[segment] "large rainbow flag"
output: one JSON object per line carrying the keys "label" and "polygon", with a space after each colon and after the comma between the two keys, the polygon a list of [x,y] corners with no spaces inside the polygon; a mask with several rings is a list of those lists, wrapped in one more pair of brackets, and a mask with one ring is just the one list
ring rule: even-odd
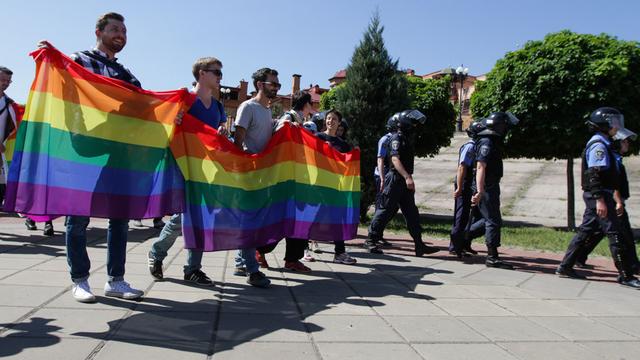
{"label": "large rainbow flag", "polygon": [[360,183],[359,172],[359,151],[355,150],[344,154],[337,151],[308,131],[301,128],[287,125],[276,132],[264,151],[258,154],[246,154],[215,131],[194,118],[186,115],[182,126],[178,127],[171,148],[186,180],[186,211],[183,220],[183,229],[187,248],[201,248],[207,251],[261,245],[280,240],[285,236],[323,241],[347,240],[355,238],[359,221]]}
{"label": "large rainbow flag", "polygon": [[184,104],[184,100],[188,95],[187,91],[152,92],[141,90],[123,82],[94,74],[53,48],[36,50],[32,55],[36,62],[36,74],[28,99],[24,115],[18,130],[13,157],[8,176],[5,209],[26,214],[41,215],[79,215],[128,219],[152,217],[183,210],[184,181],[168,148],[174,126],[174,118]]}
{"label": "large rainbow flag", "polygon": [[246,154],[214,130],[187,114],[180,126],[173,125],[176,114],[192,100],[186,91],[153,92],[141,90],[119,81],[93,74],[52,47],[32,53],[37,69],[24,116],[17,135],[15,152],[9,173],[6,210],[38,215],[79,215],[110,218],[145,218],[184,212],[183,225],[186,247],[211,251],[259,246],[288,237],[327,241],[355,239],[358,224],[360,191],[359,174],[359,150],[341,154],[304,129],[287,125],[277,132],[261,154]]}

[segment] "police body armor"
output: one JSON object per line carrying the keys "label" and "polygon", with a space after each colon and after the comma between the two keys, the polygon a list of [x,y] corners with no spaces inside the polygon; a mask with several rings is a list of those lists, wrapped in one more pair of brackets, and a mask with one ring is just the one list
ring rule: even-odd
{"label": "police body armor", "polygon": [[[597,194],[605,190],[614,190],[619,188],[619,175],[617,171],[617,163],[612,150],[605,142],[599,139],[596,139],[589,142],[582,153],[581,182],[582,190],[586,192]],[[609,167],[605,170],[593,167],[589,169],[586,157],[587,151],[591,146],[598,142],[604,144],[607,150],[607,154],[609,162]]]}

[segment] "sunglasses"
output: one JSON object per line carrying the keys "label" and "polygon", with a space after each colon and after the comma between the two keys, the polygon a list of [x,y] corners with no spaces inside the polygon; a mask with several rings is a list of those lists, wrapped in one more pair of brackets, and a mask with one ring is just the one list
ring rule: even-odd
{"label": "sunglasses", "polygon": [[223,74],[221,70],[219,69],[203,69],[202,71],[214,73],[213,74],[218,77],[222,77]]}
{"label": "sunglasses", "polygon": [[280,83],[272,82],[263,82],[264,84],[268,84],[277,89],[280,89],[282,85]]}

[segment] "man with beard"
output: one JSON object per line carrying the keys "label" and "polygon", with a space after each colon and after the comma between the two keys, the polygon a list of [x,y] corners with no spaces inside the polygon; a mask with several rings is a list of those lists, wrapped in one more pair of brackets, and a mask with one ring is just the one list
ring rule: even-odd
{"label": "man with beard", "polygon": [[[76,52],[70,56],[73,60],[94,73],[126,82],[141,88],[141,83],[134,77],[132,73],[118,62],[115,55],[125,47],[127,39],[127,29],[124,23],[124,17],[117,13],[110,12],[99,17],[96,23],[95,33],[96,37],[96,47],[91,50]],[[91,291],[88,281],[90,270],[90,262],[87,251],[87,240],[86,231],[90,218],[86,216],[67,216],[66,221],[66,232],[65,237],[68,262],[73,283],[72,292],[74,299],[80,302],[94,302],[96,298]],[[124,280],[128,224],[128,219],[109,219],[109,225],[107,235],[107,269],[108,279],[104,287],[105,296],[117,297],[127,299],[136,299],[142,297],[143,291],[133,288]],[[48,42],[39,42],[39,47],[48,47]]]}
{"label": "man with beard", "polygon": [[[234,144],[246,152],[253,154],[263,151],[271,138],[274,124],[272,117],[271,109],[268,107],[270,100],[275,99],[281,86],[278,80],[278,71],[268,68],[262,68],[255,72],[252,76],[254,86],[257,91],[257,96],[242,103],[238,109],[235,124]],[[271,281],[260,271],[256,256],[256,247],[239,249],[235,259],[236,267],[234,274],[240,276],[247,276],[247,284],[258,287],[268,287]]]}

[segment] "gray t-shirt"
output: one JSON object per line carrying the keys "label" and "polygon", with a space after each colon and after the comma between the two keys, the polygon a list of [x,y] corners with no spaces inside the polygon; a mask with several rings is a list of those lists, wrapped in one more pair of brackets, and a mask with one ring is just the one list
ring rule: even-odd
{"label": "gray t-shirt", "polygon": [[270,109],[263,106],[253,98],[242,103],[238,109],[235,122],[235,126],[243,127],[246,131],[243,146],[244,150],[250,153],[259,153],[265,148],[272,136],[273,126],[272,114]]}

